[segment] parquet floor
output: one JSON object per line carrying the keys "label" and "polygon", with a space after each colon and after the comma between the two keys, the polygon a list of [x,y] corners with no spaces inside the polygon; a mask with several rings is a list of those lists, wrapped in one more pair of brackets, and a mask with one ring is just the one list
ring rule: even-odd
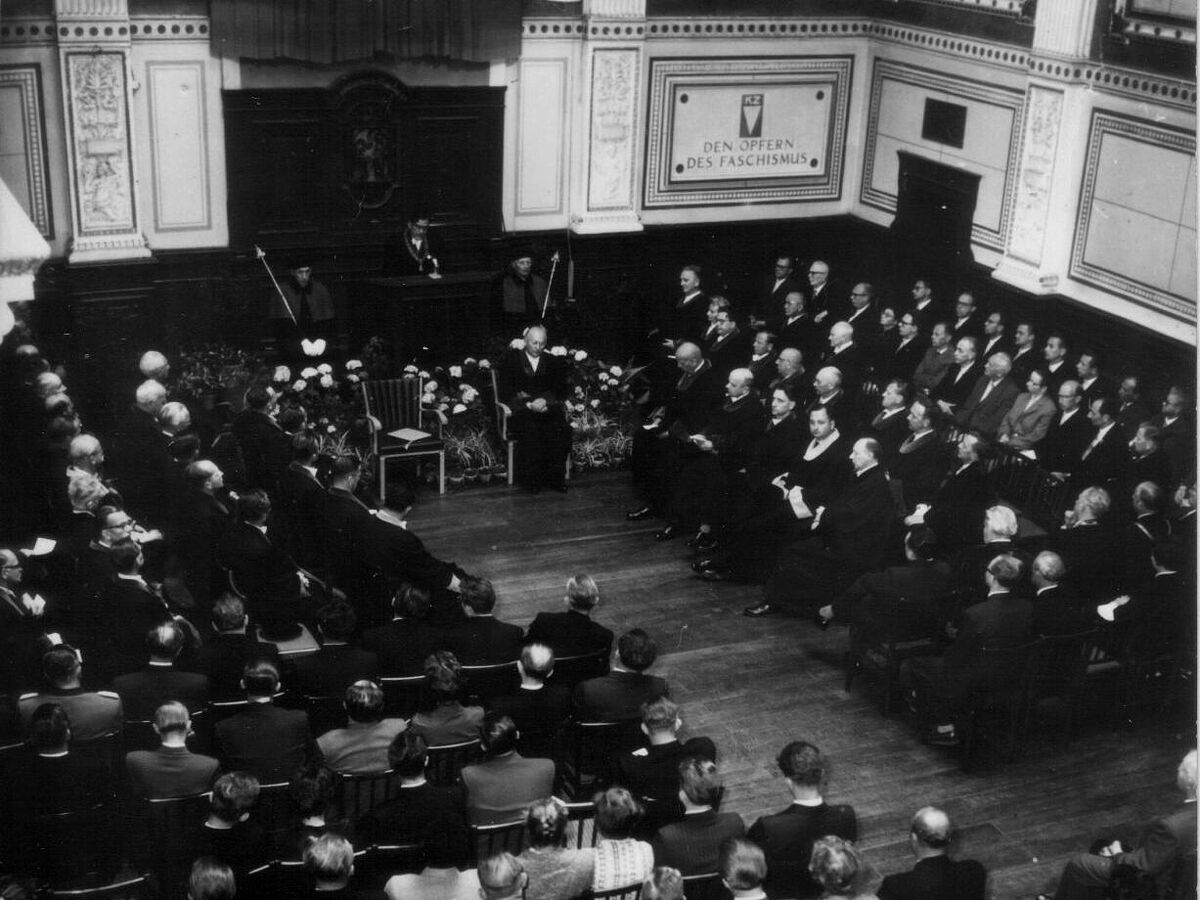
{"label": "parquet floor", "polygon": [[661,654],[654,671],[666,679],[682,709],[687,733],[709,735],[716,743],[727,785],[726,808],[740,812],[747,822],[787,804],[786,790],[772,760],[788,740],[804,738],[819,745],[833,763],[827,797],[854,805],[860,820],[860,844],[881,875],[910,867],[906,827],[913,811],[926,803],[945,807],[960,828],[960,853],[979,859],[989,868],[991,896],[999,900],[1030,897],[1052,888],[1063,861],[1113,826],[1137,824],[1176,802],[1174,766],[1195,740],[1192,722],[1143,721],[1132,731],[1089,725],[1066,751],[1035,737],[1020,761],[965,775],[952,752],[923,745],[905,715],[884,716],[869,686],[843,692],[840,661],[846,638],[845,630],[820,631],[810,622],[774,617],[753,621],[738,613],[760,594],[756,587],[704,583],[692,577],[689,552],[680,539],[662,545],[652,540],[656,522],[627,523],[623,513],[634,504],[626,472],[577,475],[568,494],[531,495],[505,486],[478,487],[442,497],[424,490],[409,523],[434,553],[491,579],[498,590],[498,617],[525,626],[539,610],[560,608],[567,576],[584,571],[596,578],[603,596],[596,618],[617,633],[639,625],[657,638]]}

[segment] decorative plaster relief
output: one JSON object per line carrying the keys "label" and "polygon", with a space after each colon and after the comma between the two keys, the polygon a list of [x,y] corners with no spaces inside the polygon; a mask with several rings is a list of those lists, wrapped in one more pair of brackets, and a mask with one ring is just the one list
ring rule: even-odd
{"label": "decorative plaster relief", "polygon": [[1062,116],[1063,93],[1031,85],[1027,95],[1025,134],[1019,173],[1016,181],[1013,218],[1007,252],[1035,266],[1041,262],[1049,209],[1049,200]]}
{"label": "decorative plaster relief", "polygon": [[[10,182],[9,186],[25,199],[24,207],[26,213],[44,238],[53,240],[54,232],[47,169],[47,153],[45,143],[45,124],[41,92],[40,67],[36,65],[0,66],[0,90],[12,94],[12,106],[5,104],[5,109],[15,108],[19,110],[19,118],[4,119],[4,127],[20,133],[22,178],[20,185]],[[13,175],[13,167],[5,166],[6,174]]]}
{"label": "decorative plaster relief", "polygon": [[1151,122],[1094,109],[1071,259],[1070,277],[1123,297],[1166,315],[1194,325],[1197,311],[1195,285],[1197,220],[1194,199],[1196,188],[1196,136]]}
{"label": "decorative plaster relief", "polygon": [[639,49],[604,49],[592,53],[592,89],[589,145],[588,210],[632,209],[633,204],[633,190],[636,149],[635,143],[638,101],[638,74],[640,53]]}
{"label": "decorative plaster relief", "polygon": [[78,235],[86,235],[130,230],[136,227],[133,209],[132,180],[126,93],[126,58],[125,53],[103,51],[94,53],[72,52],[66,54],[67,89],[77,197]]}

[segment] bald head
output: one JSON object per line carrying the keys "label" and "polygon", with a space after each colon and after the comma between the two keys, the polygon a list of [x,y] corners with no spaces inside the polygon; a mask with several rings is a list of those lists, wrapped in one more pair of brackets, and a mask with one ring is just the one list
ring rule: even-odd
{"label": "bald head", "polygon": [[543,644],[533,643],[525,646],[522,650],[518,663],[519,672],[527,680],[535,682],[544,682],[554,670],[555,657],[551,648]]}
{"label": "bald head", "polygon": [[71,439],[68,450],[68,461],[73,465],[79,468],[91,468],[103,462],[103,453],[101,445],[97,438],[89,434],[80,434]]}
{"label": "bald head", "polygon": [[43,372],[37,376],[35,383],[35,387],[40,397],[46,397],[59,392],[63,391],[63,383],[60,377],[56,374],[52,372]]}
{"label": "bald head", "polygon": [[141,383],[136,390],[135,401],[138,408],[145,413],[156,416],[166,401],[167,392],[165,388],[160,382],[150,379]]}
{"label": "bald head", "polygon": [[945,853],[953,834],[951,821],[944,811],[932,806],[928,806],[916,811],[911,826],[911,834],[919,852],[924,849],[924,855],[931,855]]}
{"label": "bald head", "polygon": [[676,347],[676,362],[678,367],[689,372],[695,371],[703,361],[703,356],[699,347],[695,344],[689,342],[685,342]]}
{"label": "bald head", "polygon": [[744,396],[750,392],[753,382],[753,374],[748,368],[738,368],[731,371],[728,379],[727,392],[730,397],[734,399]]}
{"label": "bald head", "polygon": [[139,369],[144,378],[160,380],[169,377],[169,363],[166,357],[160,352],[151,349],[143,354],[139,362]]}
{"label": "bald head", "polygon": [[1065,564],[1060,555],[1051,551],[1042,551],[1034,560],[1032,570],[1032,579],[1034,586],[1038,589],[1059,584],[1065,576],[1066,572]]}
{"label": "bald head", "polygon": [[6,568],[15,566],[20,562],[17,556],[13,551],[6,549],[0,549],[0,565]]}
{"label": "bald head", "polygon": [[1012,370],[1012,361],[1010,356],[1002,352],[998,352],[989,357],[985,365],[985,372],[992,380],[998,380],[1007,376]]}
{"label": "bald head", "polygon": [[854,331],[853,326],[846,322],[837,322],[831,327],[829,340],[832,347],[836,348],[853,341]]}
{"label": "bald head", "polygon": [[814,380],[814,385],[819,396],[826,397],[840,388],[842,381],[841,371],[835,367],[828,366],[818,370]]}

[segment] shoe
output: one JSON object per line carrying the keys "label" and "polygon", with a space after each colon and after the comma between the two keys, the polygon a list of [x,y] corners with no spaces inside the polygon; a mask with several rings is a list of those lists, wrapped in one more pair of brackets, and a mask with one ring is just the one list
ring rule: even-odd
{"label": "shoe", "polygon": [[692,563],[692,569],[696,572],[701,572],[710,569],[716,568],[717,560],[713,557],[705,557]]}
{"label": "shoe", "polygon": [[946,747],[956,747],[960,745],[961,741],[952,727],[949,731],[944,731],[935,727],[928,735],[926,739],[927,743],[933,746]]}
{"label": "shoe", "polygon": [[669,524],[661,530],[655,533],[654,538],[657,541],[661,542],[671,540],[678,536],[678,529],[673,524]]}
{"label": "shoe", "polygon": [[718,549],[720,545],[718,540],[710,533],[704,533],[695,537],[688,545],[700,552],[709,553]]}
{"label": "shoe", "polygon": [[702,580],[710,582],[725,582],[733,580],[732,573],[727,570],[717,569],[705,569],[698,572],[697,576]]}
{"label": "shoe", "polygon": [[630,521],[639,521],[648,518],[652,515],[652,510],[648,505],[641,508],[627,512],[625,518]]}
{"label": "shoe", "polygon": [[743,611],[743,615],[749,617],[761,617],[773,614],[777,612],[776,608],[770,604],[765,602],[754,606],[746,607]]}

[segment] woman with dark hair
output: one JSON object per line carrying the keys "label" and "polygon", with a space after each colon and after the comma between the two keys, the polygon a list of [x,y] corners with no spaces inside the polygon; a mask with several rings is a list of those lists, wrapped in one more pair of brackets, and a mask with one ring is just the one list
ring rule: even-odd
{"label": "woman with dark hair", "polygon": [[569,849],[564,846],[568,821],[568,812],[564,803],[556,798],[548,797],[531,804],[526,816],[526,828],[529,846],[519,857],[529,878],[524,900],[557,900],[581,895],[589,890],[593,881],[594,854],[592,849]]}
{"label": "woman with dark hair", "polygon": [[653,851],[649,843],[635,839],[632,835],[644,814],[644,807],[625,788],[614,787],[595,795],[596,827],[599,837],[594,849],[595,862],[592,891],[600,891],[613,889],[643,882],[653,872],[654,862]]}
{"label": "woman with dark hair", "polygon": [[865,890],[873,876],[873,872],[853,843],[828,834],[814,843],[809,865],[810,873],[822,889],[821,900],[877,900],[876,895]]}
{"label": "woman with dark hair", "polygon": [[473,740],[479,737],[479,730],[484,714],[482,707],[474,706],[464,707],[459,700],[463,683],[462,668],[454,654],[448,651],[440,651],[427,656],[423,665],[426,684],[435,704],[431,711],[416,713],[410,723],[410,733],[421,736],[429,747],[434,747]]}

